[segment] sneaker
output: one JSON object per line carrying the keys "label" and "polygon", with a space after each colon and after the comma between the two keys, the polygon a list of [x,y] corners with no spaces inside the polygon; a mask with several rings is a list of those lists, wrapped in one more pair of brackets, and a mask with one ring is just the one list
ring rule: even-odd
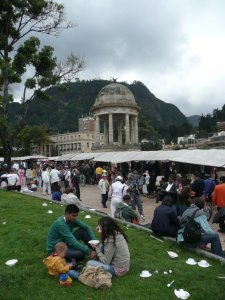
{"label": "sneaker", "polygon": [[141,216],[141,217],[144,221],[145,219],[145,217],[143,213]]}

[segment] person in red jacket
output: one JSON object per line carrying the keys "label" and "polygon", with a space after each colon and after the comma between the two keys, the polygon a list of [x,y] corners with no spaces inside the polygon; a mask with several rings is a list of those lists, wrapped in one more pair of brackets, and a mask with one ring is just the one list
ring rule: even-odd
{"label": "person in red jacket", "polygon": [[[215,187],[213,194],[212,202],[213,208],[216,204],[218,212],[221,208],[225,207],[225,176],[221,176],[223,177],[220,177],[220,184],[216,186]],[[225,233],[225,220],[221,220],[219,223],[220,230],[218,231]]]}

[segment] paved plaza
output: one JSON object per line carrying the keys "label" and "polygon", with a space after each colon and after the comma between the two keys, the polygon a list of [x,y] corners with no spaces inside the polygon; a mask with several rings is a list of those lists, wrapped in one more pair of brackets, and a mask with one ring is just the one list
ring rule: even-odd
{"label": "paved plaza", "polygon": [[[80,204],[84,207],[90,207],[107,214],[110,215],[110,203],[108,200],[107,204],[108,208],[103,208],[101,203],[100,200],[100,193],[99,189],[97,185],[87,185],[84,187],[80,187],[82,204]],[[146,219],[145,220],[142,224],[150,223],[152,219],[154,211],[154,210],[159,204],[155,202],[155,198],[150,198],[142,196],[143,208]],[[50,200],[51,200],[51,196],[47,195],[43,197],[42,192],[40,188],[38,191],[31,194],[32,196],[36,196]],[[223,250],[225,250],[225,234],[221,233],[219,233],[221,242],[222,244]],[[210,221],[210,225],[213,229],[216,233],[218,229],[218,224],[214,224]],[[211,221],[213,218],[212,216]]]}

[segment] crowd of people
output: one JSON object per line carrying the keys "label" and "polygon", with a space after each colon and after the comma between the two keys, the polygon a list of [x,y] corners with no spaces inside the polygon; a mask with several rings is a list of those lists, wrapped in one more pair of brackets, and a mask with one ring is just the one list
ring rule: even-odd
{"label": "crowd of people", "polygon": [[[218,233],[213,231],[208,222],[204,209],[205,201],[211,198],[213,208],[216,205],[218,211],[224,207],[225,207],[225,177],[221,176],[218,184],[208,175],[204,176],[199,172],[195,171],[190,182],[186,178],[178,177],[176,178],[173,174],[169,175],[168,182],[162,182],[157,199],[157,202],[162,200],[162,203],[155,209],[152,222],[151,223],[151,228],[156,235],[175,237],[178,241],[183,243],[189,247],[199,247],[207,250],[207,244],[211,243],[211,251],[215,254],[224,257],[224,255]],[[192,219],[199,224],[200,233],[201,233],[198,240],[189,241],[185,240],[183,233],[190,219]],[[220,229],[217,231],[225,233],[225,226],[224,219],[223,217],[219,223]]]}
{"label": "crowd of people", "polygon": [[[49,256],[42,261],[48,268],[49,274],[54,276],[66,273],[72,278],[78,278],[77,265],[88,255],[87,265],[101,267],[115,276],[121,276],[129,272],[130,264],[130,254],[126,236],[116,219],[121,219],[128,222],[145,226],[141,222],[145,220],[142,202],[142,196],[150,196],[150,191],[154,192],[156,203],[160,202],[154,211],[153,218],[148,226],[156,235],[174,237],[178,242],[190,247],[199,247],[207,250],[207,244],[211,244],[211,252],[219,256],[224,257],[219,235],[210,227],[203,209],[205,201],[209,199],[219,212],[225,205],[225,176],[221,177],[218,185],[209,175],[203,175],[199,172],[194,172],[191,179],[175,174],[168,174],[166,181],[162,176],[159,181],[155,180],[155,186],[152,185],[151,176],[147,169],[144,173],[133,169],[112,169],[106,166],[96,165],[95,167],[89,161],[72,165],[66,164],[47,164],[32,166],[26,169],[21,165],[17,170],[9,171],[6,167],[2,169],[0,176],[2,188],[19,191],[26,186],[31,190],[39,187],[44,195],[49,194],[53,200],[67,204],[64,216],[59,217],[52,225],[49,231],[47,239],[47,249]],[[87,183],[98,185],[100,201],[104,210],[110,202],[110,216],[103,217],[98,221],[97,231],[100,235],[100,242],[92,245],[91,240],[97,240],[94,232],[90,226],[80,221],[78,217],[81,205],[80,184],[80,173],[85,173]],[[200,232],[200,238],[193,242],[185,239],[186,224],[192,219],[199,224]],[[221,219],[219,223],[220,231],[225,233],[225,221]],[[149,201],[155,201],[149,197]]]}

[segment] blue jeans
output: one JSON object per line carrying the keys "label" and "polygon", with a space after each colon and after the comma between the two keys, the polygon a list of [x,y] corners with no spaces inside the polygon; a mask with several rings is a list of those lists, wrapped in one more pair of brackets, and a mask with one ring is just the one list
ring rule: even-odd
{"label": "blue jeans", "polygon": [[135,194],[134,192],[130,192],[131,202],[131,206],[133,210],[136,210],[136,206],[137,206],[139,214],[142,215],[143,215],[143,209],[141,199],[141,195],[139,194]]}
{"label": "blue jeans", "polygon": [[73,270],[69,270],[67,273],[71,278],[76,279],[80,276],[79,275],[78,271]]}
{"label": "blue jeans", "polygon": [[217,233],[213,233],[213,232],[211,233],[203,233],[201,239],[201,243],[205,244],[210,243],[211,243],[211,249],[212,253],[213,253],[219,256],[224,257],[224,256],[220,240],[219,235]]}
{"label": "blue jeans", "polygon": [[[78,262],[84,259],[85,255],[85,253],[80,250],[77,250],[68,246],[68,248],[65,259],[71,261],[69,260],[74,259]],[[80,228],[73,233],[75,237],[78,241],[82,241],[92,250],[93,250],[91,246],[91,245],[87,242],[91,240],[91,238],[88,233],[86,229]]]}
{"label": "blue jeans", "polygon": [[111,265],[107,265],[95,260],[89,260],[87,263],[87,265],[98,267],[102,268],[106,271],[110,273],[114,276],[116,275],[115,272],[114,267]]}

